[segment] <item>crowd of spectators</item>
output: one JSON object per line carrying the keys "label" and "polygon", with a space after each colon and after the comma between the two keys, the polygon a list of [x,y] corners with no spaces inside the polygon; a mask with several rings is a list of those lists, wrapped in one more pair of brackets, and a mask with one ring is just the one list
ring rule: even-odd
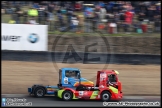
{"label": "crowd of spectators", "polygon": [[[120,28],[124,28],[125,32],[128,32],[130,27],[133,26],[137,32],[140,32],[141,25],[146,23],[149,29],[149,24],[151,24],[155,27],[155,31],[160,31],[161,23],[161,1],[107,1],[100,1],[96,2],[84,1],[76,1],[78,2],[73,1],[69,2],[65,1],[57,1],[51,2],[53,1],[30,2],[20,1],[18,2],[6,1],[1,3],[1,13],[10,14],[12,14],[12,17],[9,23],[14,23],[18,24],[22,23],[33,24],[46,24],[51,25],[56,29],[59,25],[59,30],[64,31],[68,27],[70,27],[75,31],[79,30],[84,24],[87,31],[91,23],[94,31],[97,28],[104,28],[104,25],[109,26],[116,28],[115,32],[119,31]],[[27,10],[22,10],[23,5],[24,6],[29,6],[31,7]],[[24,17],[22,21],[21,22],[20,17]],[[51,22],[54,21],[53,25]],[[76,14],[79,13],[81,14]]]}

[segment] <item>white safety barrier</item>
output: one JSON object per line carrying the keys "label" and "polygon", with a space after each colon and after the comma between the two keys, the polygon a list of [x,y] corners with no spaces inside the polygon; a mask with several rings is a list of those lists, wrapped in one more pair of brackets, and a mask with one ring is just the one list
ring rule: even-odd
{"label": "white safety barrier", "polygon": [[1,31],[2,29],[1,39],[2,45],[1,50],[15,50],[32,51],[47,51],[48,49],[48,26],[46,25],[37,25],[19,24],[6,24],[2,23],[1,26],[2,26]]}

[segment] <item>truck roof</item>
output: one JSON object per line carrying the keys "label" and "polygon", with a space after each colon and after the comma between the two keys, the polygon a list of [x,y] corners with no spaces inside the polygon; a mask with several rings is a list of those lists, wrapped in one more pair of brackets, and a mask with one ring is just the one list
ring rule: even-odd
{"label": "truck roof", "polygon": [[112,73],[119,74],[119,72],[115,70],[100,70],[100,72]]}
{"label": "truck roof", "polygon": [[61,68],[61,70],[76,70],[81,71],[77,68]]}

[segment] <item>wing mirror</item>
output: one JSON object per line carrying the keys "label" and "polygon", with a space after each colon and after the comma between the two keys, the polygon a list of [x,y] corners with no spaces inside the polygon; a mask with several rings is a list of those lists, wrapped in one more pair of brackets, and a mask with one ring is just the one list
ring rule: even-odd
{"label": "wing mirror", "polygon": [[79,80],[80,78],[80,73],[77,74],[78,78]]}

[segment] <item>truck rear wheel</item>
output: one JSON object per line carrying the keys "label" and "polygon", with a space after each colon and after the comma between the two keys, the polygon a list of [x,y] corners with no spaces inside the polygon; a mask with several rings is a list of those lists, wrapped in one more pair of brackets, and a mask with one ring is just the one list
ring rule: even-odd
{"label": "truck rear wheel", "polygon": [[64,91],[62,95],[62,99],[65,101],[69,101],[72,100],[73,97],[73,93],[71,91],[65,90],[67,91]]}
{"label": "truck rear wheel", "polygon": [[34,91],[34,96],[36,97],[40,97],[38,98],[44,97],[45,93],[45,89],[41,87],[37,87]]}
{"label": "truck rear wheel", "polygon": [[102,95],[100,96],[102,101],[106,101],[106,102],[110,101],[111,97],[111,95],[109,91],[104,91],[100,94]]}

